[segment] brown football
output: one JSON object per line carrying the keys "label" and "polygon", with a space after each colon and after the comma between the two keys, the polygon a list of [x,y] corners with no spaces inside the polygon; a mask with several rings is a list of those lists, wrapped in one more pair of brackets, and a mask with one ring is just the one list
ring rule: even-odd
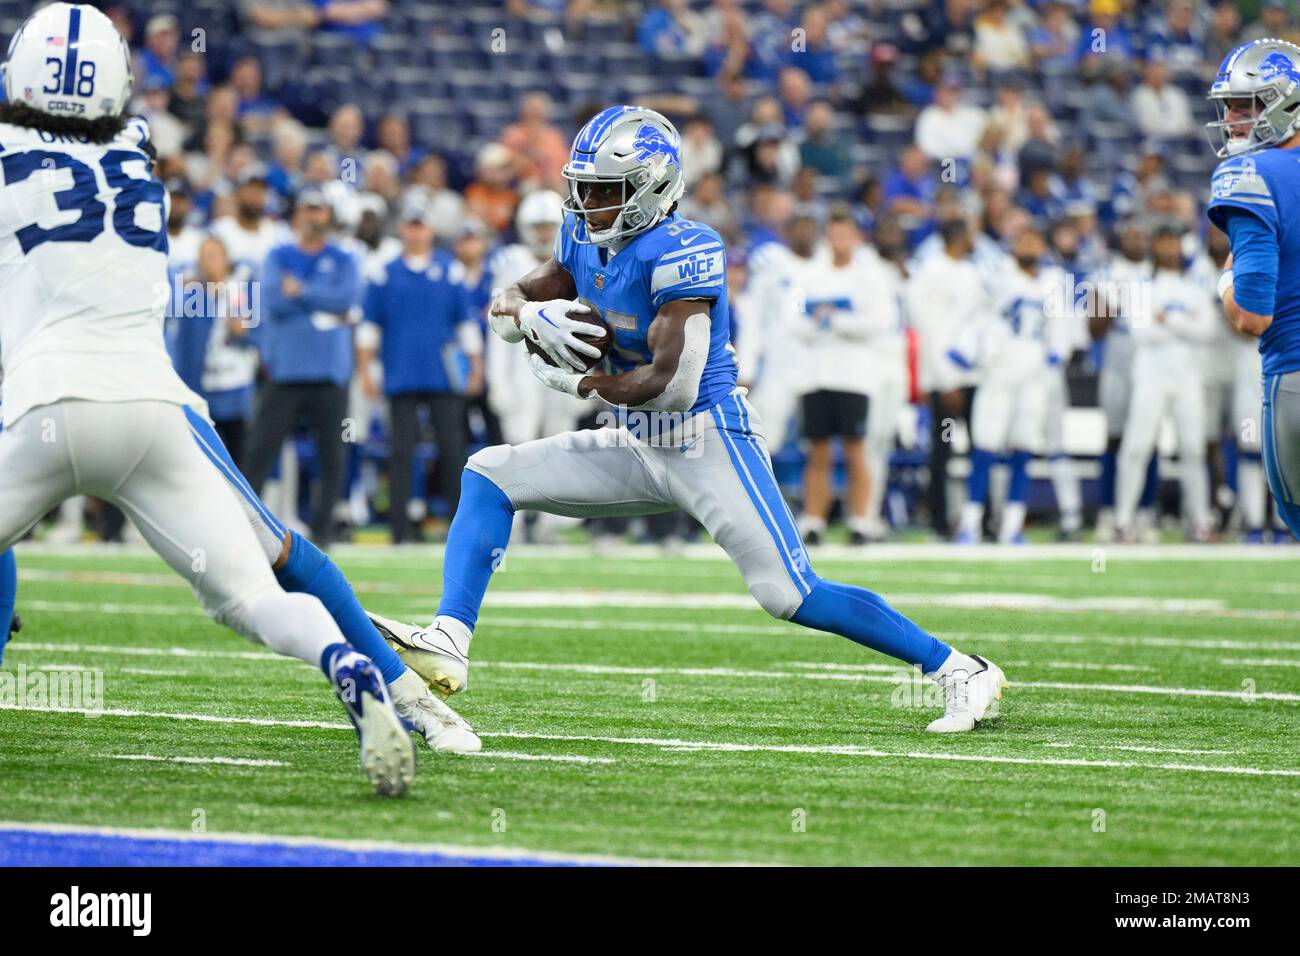
{"label": "brown football", "polygon": [[[589,371],[603,361],[613,343],[613,337],[611,331],[605,322],[598,307],[593,301],[579,297],[579,302],[589,307],[591,311],[586,313],[571,313],[570,317],[575,320],[584,321],[592,326],[592,333],[588,335],[584,333],[580,337],[599,349],[600,355],[594,358],[579,356],[587,361],[586,370]],[[545,363],[552,366],[557,365],[544,350],[529,339],[524,339],[524,344],[529,352],[540,356]]]}

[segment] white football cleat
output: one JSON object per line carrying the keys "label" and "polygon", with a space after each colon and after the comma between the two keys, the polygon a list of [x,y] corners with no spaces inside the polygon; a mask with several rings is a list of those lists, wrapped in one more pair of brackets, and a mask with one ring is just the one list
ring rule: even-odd
{"label": "white football cleat", "polygon": [[466,689],[468,680],[468,647],[462,649],[450,634],[436,623],[423,630],[414,625],[395,621],[367,611],[368,617],[405,664],[423,678],[433,692],[443,700]]}
{"label": "white football cleat", "polygon": [[481,740],[468,723],[455,711],[436,697],[423,682],[421,677],[409,669],[391,685],[393,704],[399,716],[425,737],[430,749],[437,753],[473,753],[481,750]]}
{"label": "white football cleat", "polygon": [[982,665],[983,669],[972,673],[960,668],[938,680],[944,689],[946,702],[944,715],[930,723],[926,730],[935,733],[955,733],[971,731],[982,720],[995,718],[999,712],[1003,689],[1009,686],[1004,673],[998,666],[976,655],[971,655],[971,659]]}

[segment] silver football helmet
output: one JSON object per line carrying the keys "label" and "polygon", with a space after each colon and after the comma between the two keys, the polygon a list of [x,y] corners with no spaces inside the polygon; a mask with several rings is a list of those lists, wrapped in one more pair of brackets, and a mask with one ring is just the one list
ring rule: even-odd
{"label": "silver football helmet", "polygon": [[[1300,127],[1300,46],[1275,38],[1263,38],[1239,46],[1225,58],[1207,95],[1216,107],[1219,119],[1205,125],[1218,157],[1238,155],[1281,143]],[[1228,119],[1231,113],[1237,113],[1239,118]]]}
{"label": "silver football helmet", "polygon": [[[607,108],[588,121],[574,140],[570,159],[561,172],[570,190],[563,209],[573,215],[571,230],[573,240],[580,244],[609,246],[632,237],[658,223],[681,197],[685,186],[681,164],[681,143],[679,133],[665,117],[653,110],[625,105]],[[593,208],[585,205],[593,185],[617,184],[617,201]],[[589,216],[618,212],[606,229],[593,229]]]}

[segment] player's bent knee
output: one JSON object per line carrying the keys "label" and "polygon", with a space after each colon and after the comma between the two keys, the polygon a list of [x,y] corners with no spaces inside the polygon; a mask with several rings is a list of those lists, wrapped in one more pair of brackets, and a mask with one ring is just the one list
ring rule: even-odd
{"label": "player's bent knee", "polygon": [[263,643],[263,635],[259,633],[254,610],[258,604],[268,593],[281,591],[277,585],[272,581],[264,585],[244,592],[219,604],[215,602],[214,596],[199,591],[200,601],[205,611],[215,622],[240,634],[249,640],[258,643]]}
{"label": "player's bent knee", "polygon": [[512,452],[512,447],[508,445],[499,445],[484,448],[470,456],[466,465],[466,469],[477,473],[499,485],[498,474],[510,459]]}
{"label": "player's bent knee", "polygon": [[749,591],[762,608],[773,617],[782,620],[788,620],[795,614],[802,603],[803,597],[794,587],[771,582],[757,582],[749,585]]}

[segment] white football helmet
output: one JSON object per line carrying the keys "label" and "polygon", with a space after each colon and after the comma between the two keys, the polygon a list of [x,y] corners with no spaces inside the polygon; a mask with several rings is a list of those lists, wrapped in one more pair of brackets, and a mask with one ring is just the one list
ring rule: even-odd
{"label": "white football helmet", "polygon": [[[563,199],[556,193],[541,188],[525,194],[516,212],[515,226],[520,242],[527,246],[538,259],[550,258],[555,232],[563,223]],[[554,228],[539,232],[539,227],[554,226]]]}
{"label": "white football helmet", "polygon": [[[563,210],[574,215],[571,237],[579,244],[607,246],[631,237],[657,224],[681,197],[685,187],[681,163],[681,139],[673,124],[657,111],[634,106],[624,105],[607,108],[588,121],[575,138],[570,159],[561,171],[570,188]],[[586,208],[585,203],[590,187],[599,184],[617,184],[620,188],[620,201],[600,208]],[[589,216],[614,210],[619,213],[607,230],[592,230]]]}
{"label": "white football helmet", "polygon": [[4,87],[8,102],[21,103],[47,114],[92,120],[121,114],[126,107],[133,80],[128,44],[105,14],[91,6],[58,2],[32,13],[12,38],[3,67]]}

